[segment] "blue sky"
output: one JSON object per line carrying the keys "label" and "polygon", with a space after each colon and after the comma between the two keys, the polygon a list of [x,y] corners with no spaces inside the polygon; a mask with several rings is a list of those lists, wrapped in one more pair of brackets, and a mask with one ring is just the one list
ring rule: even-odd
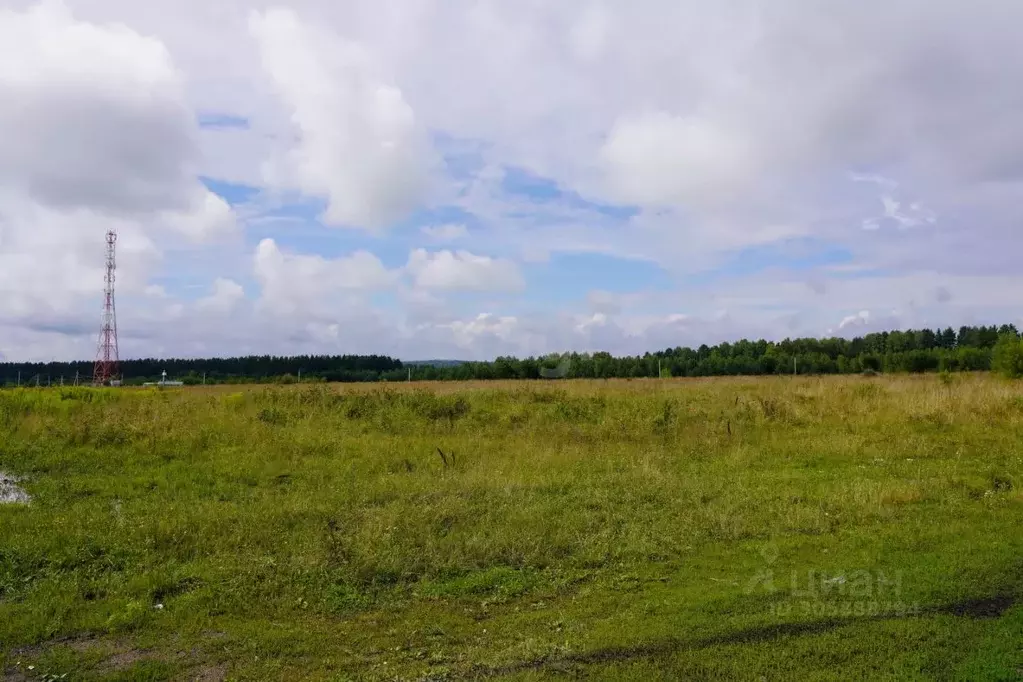
{"label": "blue sky", "polygon": [[[454,203],[418,210],[383,233],[324,226],[318,219],[327,206],[324,200],[308,199],[301,201],[259,210],[244,234],[249,248],[270,237],[283,249],[302,254],[315,254],[331,260],[361,250],[372,252],[387,268],[404,267],[412,248],[464,249],[475,240],[476,233],[500,229]],[[525,290],[503,293],[462,293],[451,298],[460,308],[503,297],[508,310],[555,310],[565,305],[584,303],[589,292],[598,291],[624,294],[636,291],[670,291],[676,278],[654,262],[616,256],[608,253],[554,252],[540,262],[526,262],[521,266],[527,283]],[[550,220],[549,210],[576,211],[600,215],[610,228],[624,229],[638,211],[635,207],[589,202],[576,193],[562,190],[557,183],[518,168],[504,168],[498,188],[505,198],[518,204],[507,216],[535,227],[531,233],[542,243],[544,224]],[[202,178],[206,187],[239,210],[259,205],[261,188]],[[763,267],[784,261],[784,257],[752,252],[739,254],[734,265],[725,266],[739,273],[756,261]],[[465,227],[465,235],[455,240],[434,242],[424,236],[423,228],[456,224]],[[468,168],[458,157],[448,157],[454,168],[453,178]],[[220,127],[229,127],[220,122],[242,120],[223,115],[208,117]],[[188,293],[177,289],[180,283],[170,278],[162,281],[184,296]],[[390,302],[390,297],[380,297],[376,300]]]}
{"label": "blue sky", "polygon": [[[812,271],[824,266],[847,265],[855,261],[852,252],[840,244],[805,236],[736,250],[725,254],[713,268],[696,268],[690,273],[669,272],[653,260],[617,256],[611,253],[551,252],[538,262],[526,262],[521,265],[527,284],[524,290],[504,293],[461,293],[450,301],[466,311],[481,301],[503,298],[507,311],[552,310],[585,303],[588,293],[598,291],[612,294],[667,293],[681,287],[708,287],[721,280],[777,269],[795,273]],[[338,258],[359,250],[372,252],[389,269],[404,267],[411,249],[423,246],[433,249],[463,249],[476,240],[476,234],[500,230],[459,205],[449,204],[418,210],[383,233],[325,226],[317,219],[327,207],[324,200],[310,198],[259,210],[244,234],[250,249],[266,238],[273,238],[282,249],[301,254],[315,254],[327,259]],[[587,201],[575,192],[562,190],[556,182],[519,168],[503,168],[498,188],[506,201],[517,202],[517,208],[506,216],[533,227],[529,233],[542,245],[544,225],[550,222],[551,211],[579,212],[600,216],[606,230],[625,230],[639,211],[636,207]],[[240,210],[259,205],[261,188],[202,178],[206,187]],[[424,237],[423,228],[455,224],[465,228],[465,234],[456,239],[434,242]],[[469,168],[463,158],[451,156],[453,178]],[[226,115],[208,119],[219,122],[241,121]],[[381,296],[375,300],[392,304],[391,297]],[[172,287],[181,285],[170,278],[164,281]],[[687,301],[679,300],[683,309]]]}
{"label": "blue sky", "polygon": [[[584,317],[607,306],[593,307],[593,299],[621,301],[611,308],[615,314],[647,316],[722,313],[714,304],[718,288],[767,274],[796,278],[818,293],[827,289],[826,282],[894,275],[884,269],[858,266],[856,250],[841,235],[860,234],[859,221],[872,214],[868,207],[881,203],[872,183],[841,176],[820,188],[838,204],[851,203],[862,208],[860,214],[837,221],[845,227],[831,236],[807,234],[773,239],[765,243],[721,249],[711,258],[687,263],[684,268],[664,267],[655,248],[638,257],[628,236],[644,209],[634,205],[586,200],[579,192],[564,189],[558,182],[514,165],[486,168],[479,145],[438,136],[435,141],[448,146],[444,158],[447,179],[457,189],[450,204],[442,199],[423,205],[384,230],[371,231],[352,226],[325,226],[319,219],[328,207],[328,199],[290,194],[291,200],[274,199],[261,187],[203,177],[204,185],[248,218],[243,240],[250,251],[263,239],[272,239],[283,252],[341,260],[359,251],[372,253],[387,270],[402,271],[412,250],[468,252],[515,263],[525,283],[521,288],[447,291],[443,296],[445,315],[470,319],[480,314],[509,316],[557,315],[571,309]],[[207,293],[187,278],[170,277],[158,280],[179,298],[192,301]],[[402,314],[402,298],[390,291],[372,293],[367,300],[377,312]],[[219,115],[204,118],[204,125],[221,131],[248,125],[243,118]],[[754,310],[791,312],[792,304],[781,299],[749,304]],[[252,276],[241,272],[233,278],[244,286],[248,298],[257,299],[260,285]],[[456,234],[438,238],[427,231],[444,226],[458,226]],[[674,213],[679,226],[695,220],[689,210]],[[479,202],[480,176],[485,173],[483,204]],[[623,245],[622,255],[615,255],[613,244]],[[859,314],[852,306],[836,313]],[[480,204],[483,216],[470,210]]]}

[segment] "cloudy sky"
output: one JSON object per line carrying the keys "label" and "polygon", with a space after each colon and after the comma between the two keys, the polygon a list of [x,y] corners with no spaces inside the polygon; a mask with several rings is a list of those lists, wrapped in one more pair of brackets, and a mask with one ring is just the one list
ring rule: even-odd
{"label": "cloudy sky", "polygon": [[1017,0],[868,0],[841,3],[800,0],[296,0],[279,4],[245,0],[0,0],[0,360],[92,359],[100,322],[105,230],[118,229],[117,305],[122,357],[377,352],[408,359],[519,356],[571,349],[630,353],[746,337],[850,335],[887,328],[1023,321],[1023,278],[1018,274],[1023,236],[1023,4]]}

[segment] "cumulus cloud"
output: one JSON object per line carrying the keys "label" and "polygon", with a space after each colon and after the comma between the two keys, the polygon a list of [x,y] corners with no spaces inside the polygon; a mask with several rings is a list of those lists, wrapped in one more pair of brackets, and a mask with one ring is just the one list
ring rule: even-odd
{"label": "cumulus cloud", "polygon": [[0,8],[0,123],[0,320],[20,320],[28,327],[51,334],[59,328],[71,335],[98,324],[105,252],[104,233],[110,229],[118,230],[118,285],[123,293],[141,289],[161,258],[161,244],[183,237],[198,241],[234,228],[233,211],[218,197],[207,191],[194,173],[198,152],[194,123],[187,106],[183,78],[162,43],[120,24],[81,21],[59,2],[46,2],[22,11]]}
{"label": "cumulus cloud", "polygon": [[[299,352],[321,349],[445,356],[597,348],[623,352],[742,336],[816,334],[826,329],[859,334],[886,324],[939,325],[1019,319],[1019,225],[1023,217],[1023,62],[1017,27],[1023,23],[1023,5],[999,0],[863,2],[824,7],[813,0],[613,3],[594,1],[546,3],[410,2],[395,0],[306,1],[284,10],[248,0],[92,1],[0,10],[0,103],[0,141],[0,331],[5,355],[92,352],[93,338],[75,336],[98,314],[103,232],[113,226],[120,232],[118,287],[145,295],[121,307],[124,329],[148,340],[144,351]],[[640,295],[610,269],[591,275],[584,288],[615,290],[586,296],[558,270],[564,253],[628,257],[684,274],[666,291]],[[323,225],[304,216],[322,203],[326,225],[394,229],[385,242],[342,233],[325,258]],[[253,185],[242,217],[198,180],[198,175]],[[524,278],[543,269],[569,291],[560,309],[531,297]],[[461,291],[524,292],[515,302],[466,304]],[[512,166],[544,179],[541,187],[509,188],[503,171]],[[230,236],[240,220],[250,220],[263,242],[255,249]],[[821,247],[786,264],[778,256],[796,239]],[[196,130],[196,121],[213,112],[246,124]],[[410,254],[406,265],[389,270],[372,251]],[[198,340],[167,321],[192,318],[203,324]],[[198,302],[182,293],[187,286],[205,291]]]}
{"label": "cumulus cloud", "polygon": [[230,223],[229,210],[195,178],[198,150],[193,119],[185,103],[183,79],[161,41],[141,35],[122,25],[94,24],[77,20],[62,3],[48,1],[21,12],[0,9],[0,100],[8,104],[0,108],[0,181],[7,190],[55,210],[83,210],[124,217],[149,216],[157,212],[172,225],[197,237]]}
{"label": "cumulus cloud", "polygon": [[112,228],[120,232],[118,247],[123,261],[118,274],[118,284],[123,292],[144,287],[150,271],[160,262],[160,251],[138,223],[108,216],[84,209],[72,211],[53,210],[0,189],[0,323],[16,323],[39,330],[40,324],[51,330],[63,328],[69,335],[89,325],[99,329],[105,258],[104,231]]}
{"label": "cumulus cloud", "polygon": [[181,233],[194,241],[201,242],[210,237],[233,233],[238,226],[236,213],[223,198],[211,192],[203,190],[200,198],[196,197],[196,203],[189,212],[159,212],[157,216],[162,225]]}
{"label": "cumulus cloud", "polygon": [[0,111],[0,177],[6,186],[19,188],[35,201],[54,207],[122,211],[187,208],[191,179],[182,174],[196,150],[189,128],[189,112],[182,104],[182,81],[162,43],[122,27],[108,27],[80,22],[61,4],[45,3],[21,13],[0,10],[0,90],[5,105]]}
{"label": "cumulus cloud", "polygon": [[464,349],[471,349],[481,343],[496,341],[505,343],[516,340],[515,333],[519,325],[519,320],[513,316],[495,316],[490,313],[480,313],[476,318],[468,320],[456,320],[440,327],[450,330],[455,344]]}
{"label": "cumulus cloud", "polygon": [[[616,316],[599,313],[584,315],[563,314],[501,315],[487,312],[476,316],[423,326],[417,330],[417,337],[449,349],[454,347],[462,357],[473,359],[492,358],[497,355],[535,356],[572,349],[581,352],[611,351],[617,353],[641,354],[648,351],[681,345],[696,347],[703,343],[711,344],[734,338],[739,325],[729,316],[712,315],[705,317],[675,313],[659,315],[626,315]],[[755,338],[762,329],[760,320],[751,319],[741,323],[748,329],[753,329]]]}
{"label": "cumulus cloud", "polygon": [[499,259],[478,255],[462,250],[453,252],[448,250],[430,252],[424,249],[416,249],[410,254],[406,269],[412,278],[415,286],[426,290],[461,291],[520,291],[525,285],[524,279],[516,264],[509,260]]}
{"label": "cumulus cloud", "polygon": [[310,195],[325,197],[329,202],[324,218],[327,223],[375,229],[385,227],[408,214],[424,198],[428,183],[429,148],[416,114],[396,86],[386,83],[374,68],[371,56],[360,45],[320,27],[308,25],[289,9],[277,8],[251,14],[250,29],[259,46],[263,66],[288,112],[298,140],[285,159],[272,161],[265,170],[270,184],[294,187]]}
{"label": "cumulus cloud", "polygon": [[282,252],[273,239],[266,238],[259,243],[254,257],[254,273],[261,287],[261,303],[269,310],[277,314],[296,314],[309,316],[312,320],[327,314],[345,301],[351,301],[350,295],[387,289],[396,282],[397,273],[388,270],[376,256],[366,251],[357,251],[345,257],[329,259],[316,255],[298,254]]}
{"label": "cumulus cloud", "polygon": [[224,278],[218,278],[214,281],[211,294],[197,301],[197,307],[202,310],[223,314],[231,311],[245,297],[244,288],[235,281]]}

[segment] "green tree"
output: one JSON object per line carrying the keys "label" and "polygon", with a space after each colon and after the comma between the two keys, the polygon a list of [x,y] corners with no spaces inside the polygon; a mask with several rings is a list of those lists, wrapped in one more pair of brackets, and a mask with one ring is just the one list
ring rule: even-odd
{"label": "green tree", "polygon": [[1023,376],[1023,342],[1014,334],[1002,334],[993,349],[992,362],[992,370],[1009,378],[1018,378]]}
{"label": "green tree", "polygon": [[950,350],[955,348],[956,344],[956,333],[950,326],[940,333],[940,343],[942,348]]}

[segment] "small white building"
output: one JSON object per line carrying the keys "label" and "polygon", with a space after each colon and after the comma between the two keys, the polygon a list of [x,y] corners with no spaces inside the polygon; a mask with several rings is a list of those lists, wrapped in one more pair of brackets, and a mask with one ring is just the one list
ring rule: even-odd
{"label": "small white building", "polygon": [[158,382],[148,382],[143,384],[143,386],[182,386],[184,382],[176,381],[167,381],[167,374],[166,370],[162,370],[161,380]]}

